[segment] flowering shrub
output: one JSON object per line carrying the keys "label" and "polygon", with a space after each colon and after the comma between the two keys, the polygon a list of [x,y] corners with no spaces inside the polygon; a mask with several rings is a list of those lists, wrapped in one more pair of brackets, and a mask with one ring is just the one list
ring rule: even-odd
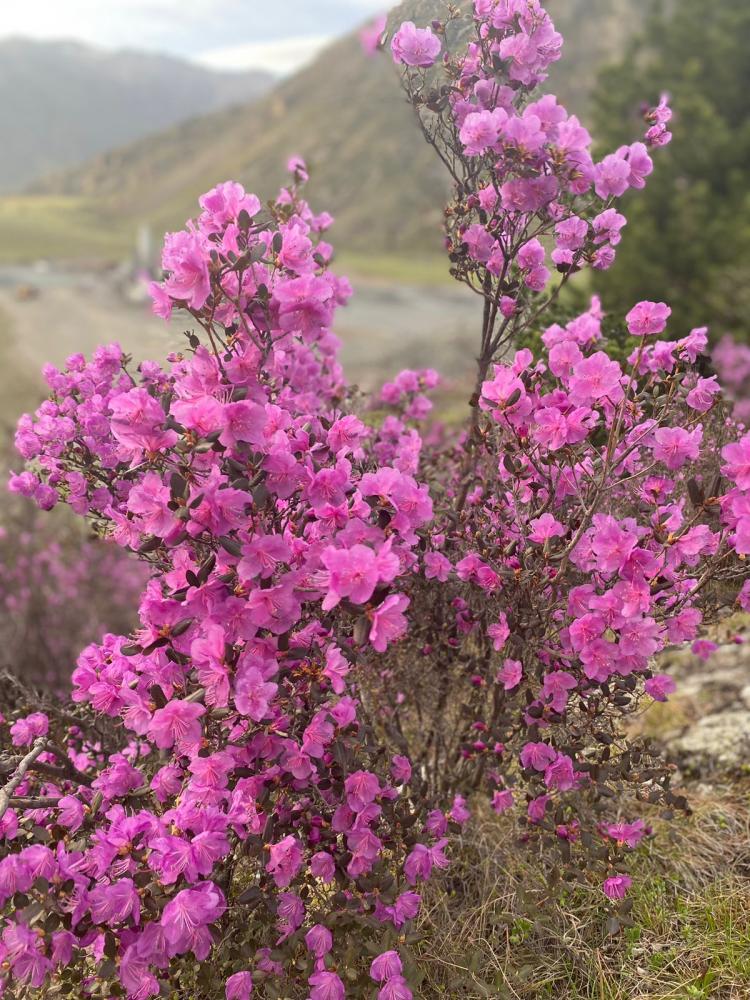
{"label": "flowering shrub", "polygon": [[[547,881],[598,877],[605,895],[620,904],[630,884],[622,856],[648,833],[622,790],[679,807],[666,767],[646,747],[624,741],[620,722],[647,696],[666,697],[670,678],[651,675],[651,657],[667,644],[694,638],[715,606],[714,587],[740,581],[750,544],[750,441],[725,420],[716,386],[694,370],[706,333],[660,342],[670,311],[663,303],[639,303],[627,318],[635,347],[626,369],[600,349],[600,306],[544,333],[545,356],[506,355],[508,343],[535,324],[576,269],[611,265],[624,223],[615,201],[628,187],[641,187],[652,166],[646,144],[637,143],[593,164],[587,132],[551,98],[532,98],[562,43],[538,2],[476,0],[468,47],[445,51],[461,17],[421,29],[408,22],[392,37],[392,50],[425,132],[457,181],[445,218],[455,276],[479,292],[484,304],[478,379],[469,429],[457,440],[422,430],[436,373],[403,372],[382,390],[390,415],[374,428],[343,379],[330,326],[350,287],[329,270],[328,215],[314,215],[301,196],[305,164],[292,161],[293,181],[266,210],[237,183],[223,183],[202,198],[200,217],[164,242],[165,280],[151,289],[159,316],[185,309],[196,324],[183,353],[134,369],[114,344],[50,377],[51,400],[20,422],[16,443],[30,465],[24,489],[47,506],[53,493],[150,566],[137,631],[85,649],[73,674],[73,714],[17,710],[7,732],[13,749],[0,798],[3,975],[34,988],[82,995],[213,996],[220,985],[227,998],[378,996],[379,1000],[409,1000],[415,980],[408,944],[423,881],[449,864],[451,834],[468,821],[470,796],[517,816],[522,835],[545,860],[552,846],[561,857]],[[663,144],[670,112],[663,103],[651,114],[648,142]],[[548,243],[559,287],[549,290]]]}
{"label": "flowering shrub", "polygon": [[0,642],[3,652],[3,667],[22,674],[25,681],[60,693],[69,687],[71,667],[82,648],[108,631],[128,630],[133,624],[139,596],[148,577],[144,566],[112,545],[84,536],[71,525],[56,518],[54,526],[41,522],[47,517],[25,503],[23,507],[6,504],[0,532],[0,564],[3,570],[0,585]]}
{"label": "flowering shrub", "polygon": [[711,356],[714,367],[723,390],[728,394],[734,405],[734,417],[746,425],[750,422],[750,346],[736,341],[731,335],[724,335],[713,348]]}

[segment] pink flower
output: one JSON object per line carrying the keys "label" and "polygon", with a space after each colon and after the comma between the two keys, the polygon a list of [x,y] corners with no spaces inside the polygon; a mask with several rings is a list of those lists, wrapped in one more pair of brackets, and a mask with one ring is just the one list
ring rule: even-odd
{"label": "pink flower", "polygon": [[366,771],[358,771],[345,778],[345,792],[347,803],[353,812],[362,812],[376,797],[380,792],[380,784],[376,775]]}
{"label": "pink flower", "polygon": [[160,537],[165,537],[175,525],[174,514],[166,505],[172,500],[170,488],[164,484],[160,476],[153,472],[148,472],[140,483],[131,490],[127,502],[128,510],[139,516],[144,532]]}
{"label": "pink flower", "polygon": [[133,923],[137,925],[140,918],[140,899],[132,879],[124,878],[112,883],[98,885],[89,894],[88,899],[92,921],[97,924],[104,924],[123,923],[132,917]]}
{"label": "pink flower", "polygon": [[499,814],[503,813],[512,807],[514,802],[512,790],[505,789],[496,791],[493,796],[492,803],[492,807],[495,812]]}
{"label": "pink flower", "polygon": [[413,22],[408,21],[403,23],[394,36],[391,47],[395,62],[414,67],[428,67],[434,64],[442,48],[440,40],[435,36],[430,28],[418,29]]}
{"label": "pink flower", "polygon": [[664,331],[672,311],[665,303],[656,303],[648,301],[641,301],[625,316],[629,331],[633,335],[643,337],[660,333]]}
{"label": "pink flower", "polygon": [[160,922],[171,955],[179,955],[191,950],[199,961],[203,961],[210,951],[213,941],[209,928],[225,911],[226,905],[223,894],[213,882],[202,882],[192,888],[183,890],[167,903],[163,910]]}
{"label": "pink flower", "polygon": [[668,469],[673,470],[680,469],[687,461],[696,461],[699,456],[703,433],[701,425],[689,432],[681,427],[661,427],[654,434],[653,456],[658,461],[662,461]]}
{"label": "pink flower", "polygon": [[520,755],[520,759],[522,767],[527,768],[532,768],[537,771],[543,771],[557,758],[557,752],[550,746],[544,743],[538,742],[534,743],[527,743],[522,749]]}
{"label": "pink flower", "polygon": [[170,272],[168,279],[164,283],[164,289],[171,298],[184,301],[190,309],[201,310],[205,304],[211,292],[211,287],[209,274],[207,249],[204,237],[195,231],[182,231],[168,234],[165,240],[162,262],[165,271]]}
{"label": "pink flower", "polygon": [[444,853],[444,848],[447,843],[447,839],[441,839],[431,849],[423,844],[416,844],[408,856],[404,864],[404,873],[410,885],[414,885],[419,879],[425,880],[429,879],[433,868],[445,869],[450,863]]}
{"label": "pink flower", "polygon": [[722,469],[723,473],[736,484],[740,490],[750,490],[750,433],[744,435],[739,442],[730,443],[723,448],[721,453],[725,463]]}
{"label": "pink flower", "polygon": [[572,375],[569,382],[570,398],[577,403],[588,404],[605,398],[614,403],[619,402],[623,395],[621,383],[622,372],[619,364],[600,351],[584,358],[574,366]]}
{"label": "pink flower", "polygon": [[497,652],[501,651],[510,635],[510,631],[505,614],[501,612],[498,622],[491,625],[487,628],[487,636],[493,640],[493,647]]}
{"label": "pink flower", "polygon": [[323,603],[324,610],[329,610],[334,607],[344,598],[349,598],[354,604],[364,604],[369,600],[379,582],[390,583],[399,572],[400,564],[397,556],[390,552],[390,548],[383,548],[377,553],[367,546],[357,544],[348,549],[339,549],[331,546],[325,550],[322,557],[323,564],[329,572],[328,593]]}
{"label": "pink flower", "polygon": [[360,40],[364,53],[369,56],[374,56],[380,48],[387,25],[387,15],[380,15],[370,24],[360,31]]}
{"label": "pink flower", "polygon": [[369,639],[374,648],[378,652],[383,653],[390,644],[398,640],[406,633],[408,624],[403,612],[409,607],[410,599],[401,594],[389,595],[380,605],[369,613],[371,624]]}
{"label": "pink flower", "polygon": [[291,834],[278,843],[269,847],[270,857],[265,869],[272,875],[277,886],[283,888],[289,886],[302,865],[302,850],[299,841]]}
{"label": "pink flower", "polygon": [[635,849],[643,838],[646,832],[643,820],[639,819],[632,823],[620,823],[608,825],[606,829],[607,835],[614,840],[620,845]]}
{"label": "pink flower", "polygon": [[499,108],[491,111],[485,109],[469,113],[464,120],[460,133],[460,138],[467,156],[480,156],[497,145],[504,125],[509,117],[503,109]]}
{"label": "pink flower", "polygon": [[256,722],[260,722],[268,716],[270,705],[278,690],[278,684],[265,680],[260,670],[256,666],[243,666],[239,669],[235,685],[235,704],[238,711]]}
{"label": "pink flower", "polygon": [[376,957],[372,962],[370,968],[370,977],[376,982],[382,983],[402,974],[402,964],[398,953],[394,951],[387,951]]}
{"label": "pink flower", "polygon": [[703,413],[708,412],[714,404],[714,397],[722,392],[717,380],[717,376],[709,378],[699,378],[694,386],[688,393],[686,401],[689,406],[698,412]]}
{"label": "pink flower", "polygon": [[336,973],[325,971],[319,971],[310,976],[308,981],[312,989],[310,993],[309,1000],[345,1000],[345,990],[343,982]]}
{"label": "pink flower", "polygon": [[388,980],[381,988],[378,993],[378,1000],[413,1000],[413,994],[402,976],[395,976]]}
{"label": "pink flower", "polygon": [[199,743],[202,735],[202,729],[199,720],[207,711],[203,705],[186,701],[172,700],[165,707],[155,712],[148,729],[148,735],[160,749],[165,749],[175,745],[182,751],[195,749]]}
{"label": "pink flower", "polygon": [[632,879],[626,875],[613,876],[605,880],[602,887],[604,893],[610,900],[619,900],[625,897],[632,884]]}
{"label": "pink flower", "polygon": [[250,1000],[253,990],[252,974],[246,970],[232,974],[227,980],[225,986],[225,992],[226,1000]]}
{"label": "pink flower", "polygon": [[335,864],[332,857],[326,852],[318,852],[311,858],[310,869],[314,877],[318,878],[327,883],[332,882],[335,875]]}
{"label": "pink flower", "polygon": [[597,195],[602,199],[607,199],[611,197],[620,197],[628,190],[631,171],[628,162],[618,154],[609,154],[601,163],[596,166],[595,190]]}
{"label": "pink flower", "polygon": [[521,661],[506,658],[503,667],[497,676],[498,683],[502,683],[507,692],[518,686],[523,676],[523,669]]}
{"label": "pink flower", "polygon": [[393,779],[396,784],[406,784],[411,780],[412,772],[412,767],[409,759],[404,756],[397,755],[392,758],[391,773]]}
{"label": "pink flower", "polygon": [[553,538],[565,536],[566,531],[562,524],[558,521],[550,513],[545,513],[538,518],[531,520],[529,525],[532,529],[528,536],[530,541],[541,544],[545,543]]}
{"label": "pink flower", "polygon": [[668,696],[676,690],[676,685],[673,679],[669,675],[663,674],[659,674],[645,681],[644,686],[646,693],[656,701],[665,702],[668,700]]}
{"label": "pink flower", "polygon": [[549,788],[554,788],[560,791],[568,791],[575,787],[575,775],[573,761],[566,755],[562,754],[558,754],[554,760],[545,768],[544,775],[544,779],[545,785]]}
{"label": "pink flower", "polygon": [[21,718],[14,722],[10,728],[11,739],[14,746],[30,746],[37,737],[47,735],[49,728],[49,719],[45,713],[37,712]]}
{"label": "pink flower", "polygon": [[324,926],[317,924],[308,931],[305,936],[305,942],[307,947],[315,956],[318,960],[322,958],[331,951],[333,944],[333,938],[330,931]]}

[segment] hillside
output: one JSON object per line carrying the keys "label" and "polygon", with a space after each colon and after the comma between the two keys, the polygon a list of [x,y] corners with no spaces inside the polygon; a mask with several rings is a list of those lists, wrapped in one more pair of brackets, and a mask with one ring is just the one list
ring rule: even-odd
{"label": "hillside", "polygon": [[[126,226],[131,234],[139,221],[147,221],[157,232],[181,224],[194,210],[197,195],[222,179],[237,178],[265,196],[271,196],[284,176],[284,163],[291,152],[305,156],[314,172],[309,196],[316,206],[330,209],[337,218],[336,243],[349,251],[373,254],[441,251],[440,209],[447,186],[443,171],[416,129],[411,109],[401,98],[396,71],[388,58],[367,60],[355,35],[331,45],[316,61],[254,104],[205,116],[101,156],[77,170],[47,180],[36,187],[36,193],[80,199],[84,210],[100,213],[108,232],[122,236]],[[555,75],[555,85],[576,111],[584,108],[596,68],[620,50],[648,0],[615,0],[606,6],[594,0],[550,0],[549,6],[567,37],[567,59]],[[412,17],[423,23],[442,7],[436,0],[408,0],[393,15],[394,21]],[[5,222],[0,204],[0,237]]]}
{"label": "hillside", "polygon": [[182,120],[255,99],[270,88],[274,79],[263,72],[235,73],[216,72],[176,58],[133,51],[110,52],[74,42],[40,42],[18,37],[0,41],[0,92],[7,96],[0,104],[0,134],[3,140],[0,161],[0,193],[16,192],[46,174],[83,163],[100,152],[158,132]]}

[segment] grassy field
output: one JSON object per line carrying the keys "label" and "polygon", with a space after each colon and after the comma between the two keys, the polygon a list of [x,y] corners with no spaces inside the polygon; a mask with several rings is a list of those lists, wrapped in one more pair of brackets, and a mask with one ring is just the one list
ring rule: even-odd
{"label": "grassy field", "polygon": [[57,260],[117,260],[126,255],[133,242],[135,227],[107,214],[95,203],[82,198],[50,196],[19,196],[0,199],[0,264],[26,264],[40,259]]}
{"label": "grassy field", "polygon": [[[0,198],[0,264],[29,264],[41,259],[57,262],[69,261],[116,262],[126,257],[133,251],[138,219],[125,220],[118,214],[109,211],[97,200],[70,196],[30,195]],[[441,255],[392,255],[356,253],[343,251],[336,259],[336,270],[361,280],[427,287],[435,287],[452,284],[447,259]],[[151,222],[155,241],[161,238],[160,228],[178,224],[166,220]]]}
{"label": "grassy field", "polygon": [[517,888],[523,884],[529,892],[538,876],[523,860],[508,824],[493,817],[465,839],[450,872],[450,889],[428,889],[422,924],[424,945],[415,944],[415,963],[424,976],[420,997],[471,1000],[744,1000],[750,997],[750,784],[746,781],[709,790],[705,785],[687,789],[694,815],[668,823],[649,815],[657,835],[633,856],[632,926],[612,937],[606,929],[607,907],[597,887],[575,886],[561,902],[543,905],[535,919],[529,919]]}

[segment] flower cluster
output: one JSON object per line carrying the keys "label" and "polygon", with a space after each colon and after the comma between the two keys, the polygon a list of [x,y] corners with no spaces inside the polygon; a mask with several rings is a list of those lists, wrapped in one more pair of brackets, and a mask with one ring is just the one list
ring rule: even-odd
{"label": "flower cluster", "polygon": [[[73,675],[73,707],[58,714],[20,706],[9,721],[0,808],[1,981],[83,995],[215,995],[216,982],[229,1000],[286,996],[331,1000],[377,992],[378,1000],[410,1000],[413,967],[408,945],[423,882],[450,865],[451,835],[470,820],[470,796],[481,796],[514,821],[544,867],[548,886],[595,878],[616,906],[631,884],[623,859],[650,831],[630,812],[635,798],[684,807],[652,747],[623,738],[622,720],[648,697],[666,698],[671,679],[653,673],[653,656],[669,644],[693,640],[718,604],[714,589],[742,583],[750,547],[750,438],[726,417],[718,386],[699,371],[706,331],[658,341],[671,316],[665,303],[638,302],[626,319],[634,350],[624,365],[604,350],[600,302],[565,326],[542,324],[553,264],[563,283],[584,265],[610,266],[625,222],[613,201],[653,169],[646,145],[637,142],[594,164],[587,132],[550,97],[533,96],[562,42],[538,0],[475,0],[467,49],[450,50],[459,9],[428,29],[403,24],[390,44],[425,130],[457,182],[446,220],[454,273],[484,298],[478,379],[468,429],[457,435],[423,429],[438,376],[431,370],[403,372],[381,390],[378,414],[357,411],[338,362],[332,323],[352,290],[330,271],[329,215],[315,215],[301,196],[306,164],[291,161],[292,182],[267,209],[237,183],[223,183],[202,197],[200,217],[164,241],[164,280],[152,286],[155,312],[167,319],[179,308],[193,319],[184,352],[134,368],[115,344],[48,374],[51,398],[18,425],[17,446],[29,464],[21,490],[47,508],[59,498],[150,567],[134,635],[110,635],[83,650]],[[505,346],[530,328],[543,330],[541,357]],[[651,146],[664,145],[669,111],[664,101],[649,118]]]}
{"label": "flower cluster", "polygon": [[[56,517],[51,527],[46,513],[39,515],[25,500],[22,504],[6,503],[0,533],[0,562],[3,572],[0,584],[0,633],[5,663],[28,682],[58,691],[68,690],[70,682],[71,665],[82,648],[108,631],[129,629],[134,622],[138,599],[147,578],[146,570],[134,557],[129,557],[115,546],[85,537],[65,520]],[[11,486],[27,481],[23,475],[11,478]]]}
{"label": "flower cluster", "polygon": [[[151,576],[139,604],[140,627],[131,639],[111,635],[83,651],[73,674],[73,702],[109,720],[118,739],[115,751],[77,726],[51,733],[48,719],[18,718],[12,726],[12,741],[33,756],[2,817],[10,852],[0,864],[3,901],[16,915],[6,923],[1,954],[13,977],[36,986],[87,962],[94,980],[116,980],[131,997],[154,996],[185,955],[204,960],[215,946],[256,921],[255,950],[238,969],[226,949],[217,949],[229,995],[248,995],[253,983],[289,978],[307,983],[312,998],[344,996],[335,958],[367,936],[387,951],[420,907],[416,885],[445,863],[445,840],[426,827],[411,799],[411,765],[401,754],[386,758],[369,737],[356,682],[360,661],[390,648],[406,631],[409,599],[400,587],[434,508],[426,486],[414,478],[420,450],[400,420],[392,420],[379,439],[350,410],[330,329],[335,309],[349,298],[349,286],[326,268],[332,249],[320,238],[331,218],[312,214],[295,184],[281,192],[270,216],[237,183],[222,184],[201,199],[202,214],[188,229],[165,239],[165,280],[152,288],[156,312],[166,317],[175,306],[187,309],[208,338],[171,357],[168,370],[146,362],[134,374],[115,344],[47,375],[53,394],[34,416],[21,419],[16,445],[35,470],[24,473],[24,492],[46,507],[49,490],[151,566]],[[40,876],[44,878],[50,932],[39,936],[29,926]],[[28,821],[46,832],[43,843],[28,848],[20,832]],[[430,375],[415,377],[414,389],[431,382]],[[417,409],[419,394],[402,384]]]}

